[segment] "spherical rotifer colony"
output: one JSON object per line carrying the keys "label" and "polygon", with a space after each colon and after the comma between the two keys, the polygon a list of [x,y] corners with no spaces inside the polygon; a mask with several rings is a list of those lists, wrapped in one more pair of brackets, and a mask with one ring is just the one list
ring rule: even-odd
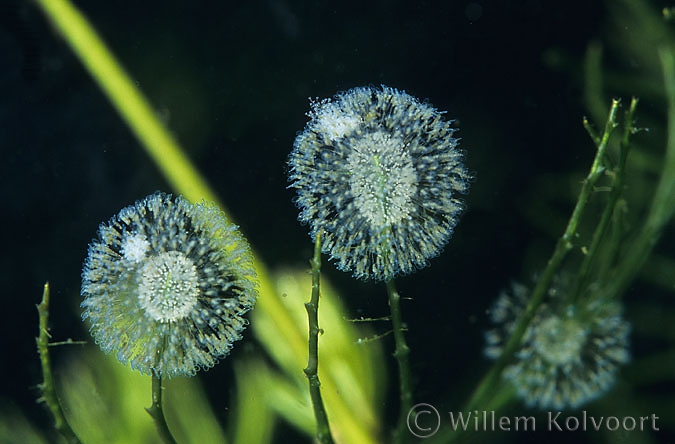
{"label": "spherical rotifer colony", "polygon": [[312,109],[308,114],[310,121],[303,132],[297,136],[289,160],[291,188],[296,190],[301,222],[309,224],[312,239],[322,232],[322,248],[341,270],[348,271],[360,279],[388,280],[399,274],[406,274],[427,265],[429,259],[439,254],[451,235],[464,206],[457,195],[467,193],[470,174],[462,163],[463,153],[458,147],[451,121],[444,120],[441,112],[403,92],[385,86],[355,88],[337,95],[332,99],[312,102]]}
{"label": "spherical rotifer colony", "polygon": [[83,318],[90,323],[90,330],[97,344],[106,352],[114,352],[119,360],[144,374],[155,373],[160,376],[194,375],[198,370],[212,367],[218,360],[228,354],[234,342],[240,339],[247,322],[244,316],[256,302],[256,275],[251,254],[246,240],[215,205],[205,203],[191,204],[182,197],[156,193],[128,207],[99,227],[97,239],[90,245],[83,269],[82,297]]}
{"label": "spherical rotifer colony", "polygon": [[[619,366],[630,361],[629,344],[630,325],[622,318],[622,305],[616,301],[591,300],[572,305],[564,301],[564,290],[555,289],[549,293],[549,300],[539,308],[526,330],[512,363],[504,369],[503,376],[515,386],[518,395],[529,406],[544,410],[555,409],[576,408],[603,395],[613,386]],[[500,357],[506,342],[511,335],[527,304],[529,292],[524,285],[512,284],[510,291],[503,291],[490,312],[494,328],[486,333],[485,355],[493,360]]]}

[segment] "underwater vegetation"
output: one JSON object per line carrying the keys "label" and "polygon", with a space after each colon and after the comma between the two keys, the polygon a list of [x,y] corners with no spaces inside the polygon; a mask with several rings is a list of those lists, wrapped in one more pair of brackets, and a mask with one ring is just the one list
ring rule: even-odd
{"label": "underwater vegetation", "polygon": [[[317,442],[321,443],[494,442],[671,442],[675,437],[675,268],[672,215],[675,210],[675,23],[673,9],[650,1],[622,0],[593,5],[558,4],[554,13],[541,2],[509,7],[495,2],[358,4],[324,6],[274,0],[258,5],[143,5],[123,28],[115,19],[98,22],[98,8],[124,16],[124,5],[73,5],[67,0],[37,0],[20,8],[15,20],[48,19],[42,38],[68,57],[43,69],[83,69],[60,95],[43,125],[60,128],[56,154],[35,153],[30,162],[49,165],[70,150],[82,159],[61,175],[69,183],[51,215],[25,227],[16,238],[5,258],[22,277],[21,250],[44,272],[26,278],[12,304],[30,305],[30,321],[18,311],[4,322],[8,338],[29,343],[27,358],[4,360],[0,401],[0,443],[228,443]],[[7,200],[9,219],[32,201],[29,187]],[[84,96],[102,95],[95,112],[78,106],[76,85],[88,85]],[[164,14],[182,17],[171,32],[162,31]],[[176,56],[175,70],[162,66],[157,54]],[[9,72],[33,72],[28,49],[26,64]],[[27,154],[11,151],[6,156],[8,166]],[[0,136],[12,143],[12,125],[4,125]],[[180,23],[201,29],[196,38]],[[183,7],[202,18],[196,26]]]}
{"label": "underwater vegetation", "polygon": [[[412,393],[408,346],[404,337],[405,326],[402,319],[399,294],[392,279],[398,274],[406,274],[427,264],[428,259],[437,255],[449,238],[463,205],[455,195],[467,192],[469,175],[462,163],[451,123],[443,121],[440,112],[403,92],[382,85],[381,89],[363,87],[355,88],[330,99],[314,102],[308,126],[296,139],[289,159],[291,187],[297,190],[297,204],[301,209],[299,220],[310,224],[316,250],[314,263],[319,263],[318,250],[328,253],[341,270],[351,272],[355,278],[385,280],[396,347],[394,354],[398,363],[400,387],[400,406],[399,423],[393,439],[398,443],[405,439],[404,420],[412,406]],[[316,438],[321,442],[332,442],[317,392],[312,402],[318,412],[319,432]],[[318,331],[318,326],[310,313],[310,330]],[[314,283],[318,285],[318,271],[313,265]],[[319,382],[309,386],[318,392]],[[312,306],[318,305],[318,295]]]}

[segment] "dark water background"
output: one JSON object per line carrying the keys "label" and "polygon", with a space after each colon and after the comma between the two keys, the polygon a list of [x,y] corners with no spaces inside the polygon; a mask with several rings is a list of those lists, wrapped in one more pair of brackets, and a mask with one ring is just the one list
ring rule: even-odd
{"label": "dark water background", "polygon": [[[264,261],[272,267],[306,264],[312,247],[305,228],[299,225],[286,180],[285,161],[297,132],[304,128],[309,97],[326,97],[355,86],[383,84],[405,90],[457,119],[467,164],[477,175],[466,201],[467,210],[447,248],[427,269],[398,281],[402,294],[415,300],[403,302],[416,377],[416,400],[425,401],[447,393],[446,403],[459,405],[488,366],[481,354],[486,309],[510,278],[526,279],[535,271],[530,265],[538,260],[542,266],[565,219],[552,218],[546,230],[530,220],[531,203],[556,193],[541,188],[543,178],[560,174],[583,174],[592,160],[593,148],[580,123],[587,111],[582,100],[582,58],[590,41],[607,39],[609,15],[602,2],[496,1],[355,1],[323,2],[272,0],[248,2],[126,1],[76,3],[92,21],[221,198]],[[90,339],[80,319],[79,294],[81,265],[97,227],[123,207],[155,191],[171,189],[73,54],[31,2],[7,0],[0,8],[0,181],[2,253],[0,257],[0,342],[0,396],[11,401],[41,427],[48,427],[48,415],[35,402],[40,373],[33,339],[37,332],[36,305],[46,280],[52,284],[52,332],[56,339]],[[357,282],[328,266],[325,273],[339,289],[353,315],[381,316],[388,311],[383,287]],[[217,391],[229,390],[221,381],[232,377],[226,361],[201,377]],[[389,410],[394,423],[396,390],[392,385]],[[574,203],[561,198],[556,204],[564,214]],[[287,429],[288,441],[300,438]]]}

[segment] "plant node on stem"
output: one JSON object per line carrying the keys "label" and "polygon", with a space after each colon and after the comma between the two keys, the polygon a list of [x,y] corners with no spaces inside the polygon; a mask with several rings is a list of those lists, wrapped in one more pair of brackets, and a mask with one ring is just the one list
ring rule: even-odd
{"label": "plant node on stem", "polygon": [[80,441],[70,426],[64,415],[56,394],[49,356],[48,348],[50,335],[48,329],[50,289],[48,281],[44,286],[43,294],[41,303],[37,306],[39,318],[39,334],[36,340],[39,355],[41,363],[41,368],[43,376],[43,382],[39,385],[42,395],[39,400],[46,404],[54,420],[54,427],[63,437],[70,444],[80,444]]}
{"label": "plant node on stem", "polygon": [[388,296],[395,343],[395,347],[394,356],[397,361],[399,373],[400,399],[400,410],[398,422],[395,432],[394,438],[394,442],[399,443],[403,442],[403,438],[406,427],[406,419],[412,407],[412,379],[409,361],[410,350],[406,342],[404,331],[405,329],[400,308],[400,296],[392,279],[386,281],[386,285]]}
{"label": "plant node on stem", "polygon": [[309,381],[309,390],[313,406],[314,414],[317,426],[317,441],[321,444],[333,444],[333,439],[331,433],[328,419],[324,406],[320,389],[320,382],[318,374],[318,336],[322,332],[318,325],[318,309],[320,293],[321,239],[321,233],[318,233],[316,237],[314,255],[311,261],[312,277],[312,292],[310,301],[304,304],[308,315],[309,328],[308,343],[308,362],[307,367],[303,370]]}

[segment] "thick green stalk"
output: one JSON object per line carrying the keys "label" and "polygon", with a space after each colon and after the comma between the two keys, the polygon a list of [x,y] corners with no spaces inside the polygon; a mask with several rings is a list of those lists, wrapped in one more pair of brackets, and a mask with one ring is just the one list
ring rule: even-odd
{"label": "thick green stalk", "polygon": [[310,302],[305,303],[305,307],[308,315],[309,329],[308,342],[308,362],[304,372],[308,379],[310,395],[317,427],[316,441],[321,444],[332,444],[333,440],[320,389],[321,384],[318,374],[318,336],[322,332],[318,325],[318,311],[320,292],[321,243],[321,232],[316,237],[314,255],[311,261],[312,277],[312,290]]}
{"label": "thick green stalk", "polygon": [[46,404],[54,420],[54,427],[64,438],[70,444],[79,444],[80,441],[70,426],[64,415],[57,397],[50,362],[48,349],[50,336],[48,330],[50,291],[49,283],[45,283],[41,303],[37,306],[39,318],[39,333],[36,340],[38,351],[40,357],[43,380],[39,387],[42,393],[40,400]]}
{"label": "thick green stalk", "polygon": [[[69,46],[113,105],[120,116],[137,137],[142,147],[148,154],[174,190],[193,202],[202,200],[219,202],[216,194],[166,128],[161,123],[147,100],[86,18],[69,0],[35,0],[58,34]],[[260,296],[252,316],[264,319],[286,334],[282,342],[293,356],[302,356],[306,347],[305,337],[296,324],[290,312],[281,302],[267,268],[254,251],[254,261],[258,276]],[[339,425],[342,436],[358,436],[361,442],[365,437],[373,439],[358,412],[346,408],[342,395],[336,391],[323,393],[326,404],[336,412],[333,421],[334,429]],[[337,386],[339,378],[327,372],[323,377],[325,385]],[[262,329],[254,325],[253,329],[259,337]],[[228,218],[232,220],[225,208],[221,205]],[[336,362],[344,358],[335,358]]]}
{"label": "thick green stalk", "polygon": [[218,201],[203,178],[198,173],[171,134],[162,126],[149,103],[123,68],[114,57],[96,31],[74,5],[67,0],[35,0],[86,68],[131,130],[171,184],[174,189],[178,189],[189,201]]}
{"label": "thick green stalk", "polygon": [[404,333],[406,329],[402,320],[402,316],[400,306],[400,296],[395,286],[394,279],[389,279],[386,283],[394,335],[395,343],[395,347],[394,356],[397,361],[399,374],[400,408],[398,423],[395,431],[394,440],[397,444],[405,441],[403,437],[406,436],[406,419],[412,407],[412,379],[409,361],[410,350],[406,342]]}

